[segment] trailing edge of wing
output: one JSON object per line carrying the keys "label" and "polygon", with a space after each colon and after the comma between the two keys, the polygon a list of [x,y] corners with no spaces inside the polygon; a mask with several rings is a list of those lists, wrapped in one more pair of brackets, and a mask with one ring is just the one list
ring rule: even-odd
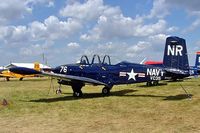
{"label": "trailing edge of wing", "polygon": [[165,71],[169,73],[180,75],[184,75],[188,72],[182,71],[184,70],[176,69],[166,68]]}
{"label": "trailing edge of wing", "polygon": [[41,75],[48,76],[60,79],[72,81],[73,80],[79,81],[92,84],[97,85],[108,85],[104,83],[97,80],[96,80],[89,78],[84,77],[74,76],[70,75],[58,74],[51,72],[52,73],[48,72],[41,72],[40,76]]}

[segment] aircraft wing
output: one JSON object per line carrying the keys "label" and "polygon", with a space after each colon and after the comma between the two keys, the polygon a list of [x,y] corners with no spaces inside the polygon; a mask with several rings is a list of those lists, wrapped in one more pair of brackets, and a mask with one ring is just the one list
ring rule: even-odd
{"label": "aircraft wing", "polygon": [[12,72],[19,74],[24,74],[29,75],[33,74],[38,75],[47,76],[55,78],[64,80],[69,81],[77,81],[85,83],[87,83],[95,85],[108,85],[104,83],[97,80],[91,79],[91,78],[76,76],[71,75],[61,74],[50,72],[38,71],[33,69],[21,67],[16,67],[8,69]]}
{"label": "aircraft wing", "polygon": [[179,69],[169,68],[165,68],[165,70],[168,74],[169,73],[177,75],[187,75],[188,73],[188,71],[184,71]]}
{"label": "aircraft wing", "polygon": [[59,74],[51,72],[41,72],[41,74],[39,75],[54,77],[55,78],[64,80],[69,81],[78,81],[91,84],[96,85],[107,85],[105,83],[101,82],[100,81],[85,77],[75,76],[71,75]]}

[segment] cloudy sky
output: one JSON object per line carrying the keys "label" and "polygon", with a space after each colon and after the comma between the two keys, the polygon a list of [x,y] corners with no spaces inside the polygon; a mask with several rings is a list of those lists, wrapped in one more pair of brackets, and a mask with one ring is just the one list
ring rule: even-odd
{"label": "cloudy sky", "polygon": [[9,64],[11,62],[32,62],[39,61],[43,63],[43,52],[49,65],[54,66],[62,64],[73,63],[79,60],[80,56],[84,54],[88,55],[90,57],[94,54],[98,54],[102,56],[106,53],[110,55],[114,63],[123,60],[127,60],[131,62],[141,62],[146,56],[148,60],[162,60],[166,36],[178,36],[186,39],[190,61],[190,65],[193,65],[195,56],[193,52],[200,50],[200,1],[198,0],[141,0],[56,0],[6,0],[0,2],[0,66]]}

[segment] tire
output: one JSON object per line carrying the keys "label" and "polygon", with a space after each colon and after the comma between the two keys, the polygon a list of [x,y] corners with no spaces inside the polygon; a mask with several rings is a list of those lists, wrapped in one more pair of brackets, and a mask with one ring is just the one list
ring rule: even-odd
{"label": "tire", "polygon": [[78,84],[79,85],[74,85],[76,84],[72,85],[73,95],[75,97],[82,97],[83,95],[82,91],[81,90],[83,86]]}
{"label": "tire", "polygon": [[102,94],[106,96],[108,96],[110,93],[110,88],[106,87],[105,86],[102,90]]}
{"label": "tire", "polygon": [[79,91],[75,91],[73,94],[74,97],[82,97],[83,95],[82,91],[81,90]]}
{"label": "tire", "polygon": [[6,81],[10,81],[10,78],[8,77],[6,77]]}
{"label": "tire", "polygon": [[158,81],[153,81],[153,85],[156,86],[158,85]]}
{"label": "tire", "polygon": [[150,87],[151,85],[152,87],[152,82],[150,81],[149,81],[145,84]]}
{"label": "tire", "polygon": [[60,90],[56,90],[56,94],[62,94],[62,91]]}

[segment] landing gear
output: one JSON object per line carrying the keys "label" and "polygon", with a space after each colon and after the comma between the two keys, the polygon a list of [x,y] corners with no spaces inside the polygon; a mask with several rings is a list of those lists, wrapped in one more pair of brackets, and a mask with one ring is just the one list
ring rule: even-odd
{"label": "landing gear", "polygon": [[158,81],[153,81],[153,86],[157,86],[158,85]]}
{"label": "landing gear", "polygon": [[61,85],[61,83],[56,91],[56,94],[62,94]]}
{"label": "landing gear", "polygon": [[74,97],[82,97],[83,95],[82,91],[80,90],[78,91],[74,91],[73,94]]}
{"label": "landing gear", "polygon": [[152,82],[150,81],[149,80],[146,84],[146,86],[152,86]]}
{"label": "landing gear", "polygon": [[83,85],[72,85],[73,92],[73,96],[76,97],[82,97],[83,95],[83,94],[81,90],[81,89]]}
{"label": "landing gear", "polygon": [[6,81],[10,81],[10,78],[8,77],[6,77]]}
{"label": "landing gear", "polygon": [[111,88],[107,87],[105,87],[102,89],[102,93],[104,96],[108,96],[110,93]]}
{"label": "landing gear", "polygon": [[145,84],[148,86],[157,86],[159,82],[160,81],[149,81]]}

